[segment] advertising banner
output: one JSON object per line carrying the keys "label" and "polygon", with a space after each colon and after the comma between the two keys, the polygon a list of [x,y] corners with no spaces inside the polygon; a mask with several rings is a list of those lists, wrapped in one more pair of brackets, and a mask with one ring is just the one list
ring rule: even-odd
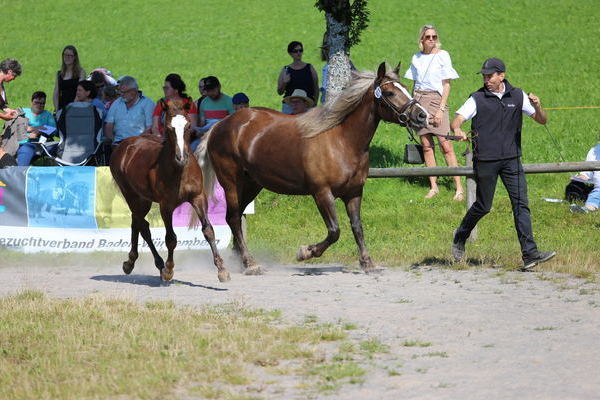
{"label": "advertising banner", "polygon": [[[129,251],[131,237],[131,216],[128,206],[113,180],[108,167],[14,167],[0,170],[0,248],[29,252],[82,252],[105,251]],[[174,211],[173,224],[178,240],[177,250],[210,250],[199,227],[189,229],[188,225],[193,211],[190,204],[184,203]],[[214,199],[209,200],[209,219],[215,231],[217,245],[220,249],[227,247],[231,239],[231,233],[225,221],[226,205],[222,188],[216,185]],[[158,251],[166,250],[164,243],[165,230],[157,203],[153,205],[146,218],[151,227],[152,239]],[[139,251],[149,251],[147,244],[139,237]]]}

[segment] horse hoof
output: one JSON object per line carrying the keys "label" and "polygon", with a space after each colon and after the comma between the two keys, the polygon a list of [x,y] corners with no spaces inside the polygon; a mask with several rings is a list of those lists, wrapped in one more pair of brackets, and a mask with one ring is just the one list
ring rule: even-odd
{"label": "horse hoof", "polygon": [[297,254],[297,260],[299,261],[303,261],[308,259],[312,257],[311,253],[309,250],[309,246],[307,245],[303,245],[305,246],[301,246]]}
{"label": "horse hoof", "polygon": [[173,277],[174,273],[174,270],[173,269],[163,268],[160,273],[161,277],[162,280],[166,282],[170,281]]}
{"label": "horse hoof", "polygon": [[227,282],[231,280],[230,274],[229,271],[226,270],[218,272],[218,278],[220,282]]}
{"label": "horse hoof", "polygon": [[254,266],[249,267],[244,271],[244,275],[264,275],[266,272],[266,270],[262,267],[258,265],[254,265]]}
{"label": "horse hoof", "polygon": [[134,263],[129,261],[125,261],[122,266],[123,272],[128,275],[131,273],[134,268]]}

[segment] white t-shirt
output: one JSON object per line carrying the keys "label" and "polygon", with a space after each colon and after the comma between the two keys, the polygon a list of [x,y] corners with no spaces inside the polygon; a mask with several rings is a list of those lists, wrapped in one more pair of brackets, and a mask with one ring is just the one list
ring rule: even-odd
{"label": "white t-shirt", "polygon": [[[474,98],[471,95],[467,100],[455,113],[464,117],[466,121],[472,119],[477,113],[476,103]],[[523,99],[522,112],[530,116],[534,114],[535,110],[530,101],[526,93],[523,91]],[[499,93],[495,92],[491,92],[500,99],[504,96],[504,92]]]}
{"label": "white t-shirt", "polygon": [[459,76],[453,67],[449,53],[445,50],[441,50],[436,53],[430,54],[419,52],[413,55],[409,69],[408,69],[403,77],[415,81],[415,85],[414,90],[429,91],[436,91],[442,95],[443,93],[442,81],[448,79],[457,79]]}
{"label": "white t-shirt", "polygon": [[[586,161],[600,161],[600,143],[590,149],[586,157]],[[593,179],[595,189],[600,187],[600,171],[590,171],[588,172],[584,172],[583,174],[587,175],[589,179]]]}

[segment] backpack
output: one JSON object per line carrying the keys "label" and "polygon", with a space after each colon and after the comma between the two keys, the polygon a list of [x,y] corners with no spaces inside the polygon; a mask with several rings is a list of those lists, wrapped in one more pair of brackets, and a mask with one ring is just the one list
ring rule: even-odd
{"label": "backpack", "polygon": [[577,201],[578,202],[585,202],[589,194],[593,189],[594,185],[574,180],[571,180],[565,189],[565,200],[572,203]]}

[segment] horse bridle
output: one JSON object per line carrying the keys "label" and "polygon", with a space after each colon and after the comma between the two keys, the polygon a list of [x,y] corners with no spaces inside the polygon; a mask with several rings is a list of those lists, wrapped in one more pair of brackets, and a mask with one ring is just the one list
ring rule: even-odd
{"label": "horse bridle", "polygon": [[408,128],[408,122],[410,118],[408,114],[409,110],[415,107],[418,102],[415,98],[412,98],[402,106],[403,107],[398,108],[390,101],[383,94],[381,90],[382,86],[395,83],[394,81],[387,81],[375,87],[374,93],[376,98],[382,100],[392,111],[398,119],[399,125]]}

